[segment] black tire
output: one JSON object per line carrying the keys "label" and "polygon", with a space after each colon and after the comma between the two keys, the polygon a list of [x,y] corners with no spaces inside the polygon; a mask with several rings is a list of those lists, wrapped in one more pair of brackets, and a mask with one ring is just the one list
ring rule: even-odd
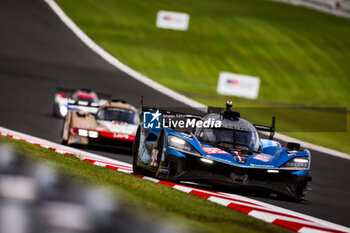
{"label": "black tire", "polygon": [[307,177],[299,179],[298,177],[294,177],[293,185],[289,186],[287,186],[286,192],[283,192],[283,194],[292,199],[295,201],[299,202],[305,200],[305,194],[307,190],[309,180],[310,181],[311,181],[311,177]]}
{"label": "black tire", "polygon": [[135,139],[132,147],[133,163],[133,173],[135,174],[144,175],[148,175],[149,173],[148,171],[142,168],[137,165],[138,153],[140,141],[140,126],[137,131]]}
{"label": "black tire", "polygon": [[61,139],[62,137],[61,144],[64,145],[68,145],[68,141],[70,136],[70,127],[68,130],[68,135],[67,140],[64,140],[63,137],[63,131],[64,131],[62,127],[61,134]]}
{"label": "black tire", "polygon": [[[67,140],[62,139],[61,142],[62,145],[68,145],[68,140]],[[68,138],[69,140],[70,134],[70,133],[68,133]],[[63,132],[61,135],[62,135],[61,138],[63,136]]]}
{"label": "black tire", "polygon": [[295,194],[298,199],[303,200],[305,199],[305,190],[307,190],[307,187],[308,183],[305,179],[304,181],[299,181],[296,186],[296,190]]}

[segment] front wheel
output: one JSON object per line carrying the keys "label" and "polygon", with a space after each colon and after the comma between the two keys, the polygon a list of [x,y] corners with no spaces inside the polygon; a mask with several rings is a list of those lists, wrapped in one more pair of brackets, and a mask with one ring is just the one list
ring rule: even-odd
{"label": "front wheel", "polygon": [[134,142],[132,147],[133,163],[133,172],[134,174],[147,175],[148,173],[148,171],[142,168],[137,165],[138,156],[140,140],[140,128],[138,128]]}
{"label": "front wheel", "polygon": [[309,182],[312,180],[311,176],[310,176],[305,179],[298,182],[297,181],[296,189],[296,193],[295,191],[296,196],[303,200],[305,199],[305,193],[309,190],[310,190],[309,186]]}
{"label": "front wheel", "polygon": [[70,133],[68,133],[68,135],[67,140],[63,139],[63,132],[62,130],[61,136],[62,140],[61,138],[61,144],[64,145],[68,145],[68,141],[70,136]]}

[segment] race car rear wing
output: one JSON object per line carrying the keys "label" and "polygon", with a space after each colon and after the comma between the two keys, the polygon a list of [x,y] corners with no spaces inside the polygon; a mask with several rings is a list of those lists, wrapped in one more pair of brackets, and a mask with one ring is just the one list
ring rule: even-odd
{"label": "race car rear wing", "polygon": [[275,132],[275,117],[272,118],[272,123],[270,127],[269,126],[265,126],[254,124],[254,126],[256,129],[256,130],[264,132],[270,132],[269,139],[272,140],[273,140],[273,139]]}

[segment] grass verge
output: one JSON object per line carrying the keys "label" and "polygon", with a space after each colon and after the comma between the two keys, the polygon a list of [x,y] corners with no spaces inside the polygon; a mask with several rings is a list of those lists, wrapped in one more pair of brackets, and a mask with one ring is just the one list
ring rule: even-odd
{"label": "grass verge", "polygon": [[75,178],[87,184],[97,184],[107,188],[113,192],[118,198],[123,203],[135,212],[148,216],[160,222],[166,220],[175,223],[183,224],[195,232],[247,232],[288,232],[282,228],[253,218],[244,214],[208,201],[202,198],[187,194],[169,187],[140,179],[135,176],[96,166],[88,162],[82,161],[71,155],[61,155],[51,150],[47,149],[21,141],[2,136],[0,136],[0,143],[6,143],[12,145],[15,149],[31,159],[52,164],[67,176]]}
{"label": "grass verge", "polygon": [[[226,98],[233,99],[236,106],[259,106],[263,104],[268,107],[280,105],[350,107],[350,96],[348,91],[350,87],[350,67],[347,63],[350,59],[350,21],[348,20],[308,9],[271,1],[261,0],[240,1],[236,0],[201,1],[195,0],[163,1],[151,0],[147,1],[131,0],[127,1],[119,0],[56,0],[60,5],[85,33],[105,49],[129,66],[168,87],[191,97],[207,105],[222,106]],[[256,76],[261,78],[261,87],[258,100],[248,101],[240,98],[220,97],[216,94],[217,79],[220,71],[225,71]],[[348,129],[339,133],[321,132],[302,133],[306,131],[302,129],[297,133],[281,132],[288,135],[345,152],[350,153],[350,133]],[[155,27],[156,14],[160,10],[187,12],[191,16],[189,30],[185,32],[159,29]],[[292,119],[285,117],[279,120],[291,129],[299,129],[304,123],[302,115]]]}

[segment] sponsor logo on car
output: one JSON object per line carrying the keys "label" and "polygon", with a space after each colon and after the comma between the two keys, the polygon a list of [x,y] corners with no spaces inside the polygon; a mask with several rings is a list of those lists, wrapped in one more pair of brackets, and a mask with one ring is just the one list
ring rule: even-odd
{"label": "sponsor logo on car", "polygon": [[81,142],[81,138],[79,137],[73,137],[73,140],[80,142]]}
{"label": "sponsor logo on car", "polygon": [[253,158],[264,162],[268,162],[270,160],[269,156],[259,155],[257,155]]}
{"label": "sponsor logo on car", "polygon": [[208,154],[229,154],[229,153],[221,149],[217,148],[203,148],[203,151],[207,153]]}
{"label": "sponsor logo on car", "polygon": [[152,154],[150,166],[155,167],[158,165],[158,154],[159,150],[157,149],[153,149],[152,152]]}
{"label": "sponsor logo on car", "polygon": [[250,164],[251,167],[261,167],[268,168],[272,168],[275,166],[271,165],[267,165],[255,164]]}

